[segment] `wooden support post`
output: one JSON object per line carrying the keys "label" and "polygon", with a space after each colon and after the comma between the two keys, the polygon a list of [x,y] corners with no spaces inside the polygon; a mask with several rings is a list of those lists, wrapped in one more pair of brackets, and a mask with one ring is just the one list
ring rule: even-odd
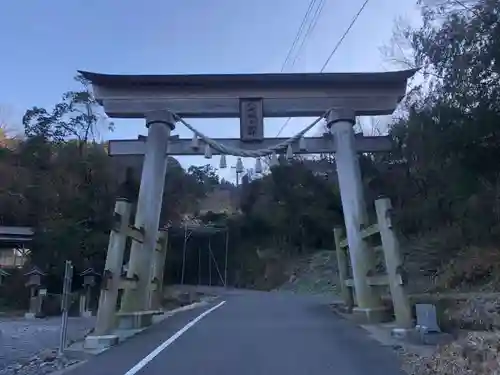
{"label": "wooden support post", "polygon": [[413,323],[412,312],[408,297],[405,289],[406,277],[403,271],[403,267],[398,240],[393,228],[390,215],[392,208],[390,199],[386,198],[380,198],[375,201],[375,206],[377,215],[378,225],[382,242],[391,295],[393,303],[396,322],[398,328],[407,329],[413,328]]}
{"label": "wooden support post", "polygon": [[352,289],[347,286],[345,281],[349,278],[348,272],[348,268],[349,268],[346,248],[341,246],[342,237],[344,232],[342,228],[334,228],[334,232],[335,242],[339,281],[341,290],[341,295],[347,309],[351,311],[354,306],[354,303]]}
{"label": "wooden support post", "polygon": [[159,233],[158,237],[159,246],[157,248],[153,257],[153,261],[151,273],[151,284],[149,302],[149,310],[160,310],[162,306],[163,292],[163,282],[165,262],[167,252],[168,242],[168,230],[162,229]]}
{"label": "wooden support post", "polygon": [[104,275],[103,276],[94,335],[104,335],[109,333],[114,326],[114,319],[119,288],[121,281],[121,273],[131,211],[131,204],[125,199],[120,199],[116,201],[115,210],[115,225],[110,234],[109,242],[106,259]]}

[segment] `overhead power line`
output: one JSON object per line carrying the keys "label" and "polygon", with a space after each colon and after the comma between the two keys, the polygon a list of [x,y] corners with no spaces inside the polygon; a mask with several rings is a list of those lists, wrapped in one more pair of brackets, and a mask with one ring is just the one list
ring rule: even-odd
{"label": "overhead power line", "polygon": [[[325,62],[320,70],[321,74],[327,66],[334,55],[342,44],[345,39],[357,21],[359,17],[366,7],[370,0],[365,0],[358,11],[353,18],[351,22],[345,31],[332,50],[330,54]],[[292,117],[289,117],[282,126],[276,137],[278,137],[281,133],[286,127],[290,121]]]}
{"label": "overhead power line", "polygon": [[317,0],[311,0],[304,16],[292,44],[282,65],[281,71],[282,73],[285,69],[288,62],[291,57],[296,45],[300,39],[300,37],[308,19],[308,18],[312,11]]}
{"label": "overhead power line", "polygon": [[[299,46],[291,65],[292,66],[294,65],[298,57],[308,38],[312,33],[316,26],[322,12],[325,4],[325,0],[320,0],[320,2],[316,8],[312,18],[309,22],[309,26],[307,28],[304,36]],[[281,68],[281,72],[284,72],[288,62],[293,54],[294,49],[300,39],[301,34],[305,26],[308,22],[308,18],[317,3],[317,0],[311,0],[302,21],[293,43],[291,47]],[[292,118],[288,118],[282,126],[276,136],[277,137],[279,136],[291,119]]]}
{"label": "overhead power line", "polygon": [[[325,0],[321,0],[317,7],[313,16],[311,20],[300,45],[291,64],[293,67],[302,49],[305,45],[308,38],[311,35],[315,28],[322,12],[325,4]],[[300,33],[304,26],[306,22],[308,16],[311,12],[316,2],[314,0],[310,2],[308,9],[301,25],[295,39],[294,44],[290,50],[286,60],[282,67],[281,73],[283,72],[286,65],[287,60],[289,59],[294,46],[300,37]],[[292,118],[288,118],[282,126],[276,136],[277,138],[288,124]]]}
{"label": "overhead power line", "polygon": [[370,0],[365,0],[361,7],[356,14],[352,20],[350,24],[331,52],[329,56],[322,67],[320,72],[323,72],[333,56],[342,44],[344,40],[349,33],[363,11],[367,5]]}
{"label": "overhead power line", "polygon": [[326,0],[320,0],[320,2],[316,8],[308,27],[302,40],[290,65],[290,68],[294,66],[303,49],[307,43],[309,37],[313,32],[320,18],[322,12],[325,5]]}

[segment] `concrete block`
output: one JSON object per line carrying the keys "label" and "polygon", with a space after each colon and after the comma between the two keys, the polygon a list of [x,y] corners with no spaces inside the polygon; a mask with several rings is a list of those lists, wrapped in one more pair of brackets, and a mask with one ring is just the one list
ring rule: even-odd
{"label": "concrete block", "polygon": [[28,312],[24,314],[24,318],[29,320],[36,319],[36,314],[34,313]]}
{"label": "concrete block", "polygon": [[352,309],[353,318],[357,323],[366,324],[372,324],[388,322],[392,320],[392,316],[391,311],[387,307],[367,308],[362,308],[356,307]]}
{"label": "concrete block", "polygon": [[116,335],[103,335],[101,336],[88,336],[85,338],[84,345],[83,344],[84,349],[101,349],[108,348],[112,346],[117,344],[120,338]]}
{"label": "concrete block", "polygon": [[153,325],[153,317],[158,313],[155,311],[141,311],[139,312],[131,312],[129,313],[121,312],[117,314],[118,322],[118,329],[139,329],[147,327]]}
{"label": "concrete block", "polygon": [[88,311],[84,311],[81,313],[81,317],[89,318],[93,316],[93,315],[92,311],[90,311],[86,310]]}

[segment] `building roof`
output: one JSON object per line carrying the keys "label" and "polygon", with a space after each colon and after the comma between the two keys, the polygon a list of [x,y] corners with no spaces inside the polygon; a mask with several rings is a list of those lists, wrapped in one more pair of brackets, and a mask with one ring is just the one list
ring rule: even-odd
{"label": "building roof", "polygon": [[7,243],[21,243],[31,241],[34,233],[33,229],[31,227],[9,226],[0,226],[0,242]]}

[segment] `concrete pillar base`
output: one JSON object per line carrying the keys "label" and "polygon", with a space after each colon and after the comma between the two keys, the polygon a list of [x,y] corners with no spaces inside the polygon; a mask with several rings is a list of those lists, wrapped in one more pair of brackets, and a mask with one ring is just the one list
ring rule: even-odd
{"label": "concrete pillar base", "polygon": [[119,343],[119,337],[116,335],[103,335],[101,336],[88,336],[85,338],[84,345],[83,344],[84,349],[103,349],[108,348]]}
{"label": "concrete pillar base", "polygon": [[85,317],[88,318],[93,316],[93,315],[92,311],[86,310],[88,311],[84,311],[80,313],[81,317]]}
{"label": "concrete pillar base", "polygon": [[387,307],[367,308],[363,308],[355,307],[352,311],[354,320],[359,323],[364,324],[372,324],[388,322],[392,320],[392,316],[391,311]]}
{"label": "concrete pillar base", "polygon": [[353,310],[353,306],[346,305],[345,303],[338,303],[334,304],[335,309],[340,312],[346,314],[352,314]]}
{"label": "concrete pillar base", "polygon": [[153,325],[153,316],[159,313],[156,311],[141,311],[139,312],[121,312],[117,314],[118,322],[118,329],[139,329],[147,327]]}
{"label": "concrete pillar base", "polygon": [[24,318],[29,320],[36,319],[36,314],[34,313],[29,312],[24,314]]}

